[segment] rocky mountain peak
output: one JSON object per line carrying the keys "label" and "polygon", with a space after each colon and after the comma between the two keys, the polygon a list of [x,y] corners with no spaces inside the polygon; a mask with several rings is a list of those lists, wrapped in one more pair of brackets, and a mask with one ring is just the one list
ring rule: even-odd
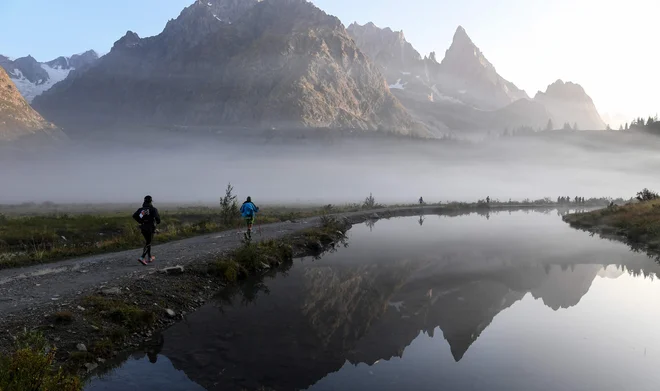
{"label": "rocky mountain peak", "polygon": [[140,38],[137,33],[129,30],[124,36],[114,43],[112,51],[124,49],[137,47],[140,43]]}
{"label": "rocky mountain peak", "polygon": [[89,50],[79,54],[72,55],[69,59],[69,66],[78,70],[82,69],[94,63],[99,59],[99,55],[93,50]]}
{"label": "rocky mountain peak", "polygon": [[445,57],[441,63],[445,71],[461,74],[473,74],[480,75],[489,79],[494,83],[498,76],[492,64],[488,61],[480,50],[473,42],[463,27],[459,26],[456,31],[451,46],[446,52]]}
{"label": "rocky mountain peak", "polygon": [[586,100],[591,101],[591,99],[581,85],[571,82],[565,82],[560,79],[548,86],[546,92],[544,93],[540,91],[536,94],[539,98],[544,95],[557,99],[561,99],[577,101],[584,101]]}
{"label": "rocky mountain peak", "polygon": [[374,23],[370,22],[364,25],[360,25],[356,23],[351,24],[347,30],[362,52],[366,54],[382,68],[388,80],[393,83],[401,76],[401,72],[409,73],[421,67],[421,56],[417,50],[406,40],[402,31],[394,31],[389,28],[379,28]]}
{"label": "rocky mountain peak", "polygon": [[[9,70],[9,73],[14,77],[22,77],[37,85],[45,83],[49,78],[48,73],[42,68],[40,63],[35,60],[32,56],[28,55],[28,56],[19,58],[13,61],[14,70]],[[17,69],[20,74],[15,74]]]}
{"label": "rocky mountain peak", "polygon": [[69,69],[70,67],[68,58],[64,57],[65,56],[61,56],[53,60],[52,60],[45,63],[52,68],[59,69]]}
{"label": "rocky mountain peak", "polygon": [[[463,27],[459,26],[454,34],[453,41],[444,58],[440,64],[441,82],[443,89],[453,96],[459,97],[463,94],[464,100],[477,107],[484,109],[496,109],[501,108],[519,99],[528,98],[527,94],[512,83],[506,80],[499,75],[493,65],[489,62],[481,51],[474,43]],[[460,95],[455,95],[457,91]]]}
{"label": "rocky mountain peak", "polygon": [[459,25],[457,28],[453,37],[453,43],[454,45],[463,46],[476,46],[468,35],[466,31],[463,27]]}
{"label": "rocky mountain peak", "polygon": [[[64,127],[83,129],[86,121],[112,128],[128,123],[135,125],[174,124],[185,126],[242,126],[272,129],[331,128],[391,131],[406,134],[423,133],[425,128],[414,121],[389,90],[381,72],[358,48],[339,19],[324,12],[306,0],[211,0],[206,2],[198,1],[188,7],[157,36],[143,39],[130,32],[116,43],[112,52],[100,59],[93,68],[58,86],[35,100],[35,107]],[[220,7],[238,12],[234,21],[224,19],[228,14],[214,14]],[[139,50],[125,50],[138,44]]]}
{"label": "rocky mountain peak", "polygon": [[564,123],[572,125],[577,125],[579,129],[588,130],[601,130],[605,128],[605,124],[597,110],[591,98],[581,85],[571,82],[565,82],[561,80],[557,81],[549,85],[545,92],[539,91],[535,96],[534,100],[543,104],[546,106],[555,119],[555,123],[559,126]]}

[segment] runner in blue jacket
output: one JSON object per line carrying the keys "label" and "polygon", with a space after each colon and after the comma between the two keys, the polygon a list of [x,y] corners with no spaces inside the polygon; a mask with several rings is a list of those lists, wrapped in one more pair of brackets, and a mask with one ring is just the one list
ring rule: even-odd
{"label": "runner in blue jacket", "polygon": [[246,236],[251,239],[251,234],[253,225],[255,220],[255,215],[259,212],[259,208],[252,202],[251,197],[247,197],[247,199],[242,205],[240,209],[241,215],[245,220],[248,228]]}

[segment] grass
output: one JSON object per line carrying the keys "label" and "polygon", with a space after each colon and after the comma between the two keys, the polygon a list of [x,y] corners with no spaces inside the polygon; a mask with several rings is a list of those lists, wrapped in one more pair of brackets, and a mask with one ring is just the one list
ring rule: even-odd
{"label": "grass", "polygon": [[206,273],[213,276],[222,278],[229,282],[234,282],[265,269],[281,265],[292,260],[294,255],[294,247],[305,250],[320,251],[330,244],[345,237],[345,233],[349,226],[332,217],[324,216],[321,220],[321,226],[301,231],[293,237],[287,240],[272,240],[256,243],[246,242],[240,247],[229,254],[209,263],[206,269]]}
{"label": "grass", "polygon": [[18,337],[14,353],[6,356],[0,356],[0,390],[5,391],[82,391],[82,383],[78,377],[66,374],[62,368],[55,368],[55,358],[56,350],[48,345],[41,334],[30,332],[26,332]]}
{"label": "grass", "polygon": [[262,270],[277,266],[293,259],[293,251],[291,246],[280,241],[272,240],[258,243],[258,244],[247,242],[244,245],[227,255],[209,263],[207,267],[207,273],[213,276],[222,278],[232,283]]}
{"label": "grass", "polygon": [[565,221],[575,227],[610,234],[616,234],[624,237],[629,241],[633,243],[645,244],[651,249],[660,249],[660,200],[654,200],[650,201],[631,203],[621,206],[616,206],[590,212],[569,215],[565,217]]}
{"label": "grass", "polygon": [[115,300],[102,296],[94,295],[83,298],[83,304],[88,311],[88,316],[94,319],[107,321],[120,326],[128,332],[142,329],[145,327],[153,325],[156,319],[155,312],[144,310],[120,300]]}

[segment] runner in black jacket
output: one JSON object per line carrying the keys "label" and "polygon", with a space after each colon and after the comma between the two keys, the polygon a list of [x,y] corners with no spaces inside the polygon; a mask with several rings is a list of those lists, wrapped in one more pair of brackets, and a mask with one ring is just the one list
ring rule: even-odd
{"label": "runner in black jacket", "polygon": [[146,243],[142,255],[137,261],[146,266],[146,265],[155,261],[155,256],[151,256],[151,246],[154,235],[156,231],[156,226],[161,223],[160,217],[157,208],[153,207],[151,196],[147,195],[144,199],[143,205],[133,215],[133,219],[137,221],[140,225],[140,229]]}

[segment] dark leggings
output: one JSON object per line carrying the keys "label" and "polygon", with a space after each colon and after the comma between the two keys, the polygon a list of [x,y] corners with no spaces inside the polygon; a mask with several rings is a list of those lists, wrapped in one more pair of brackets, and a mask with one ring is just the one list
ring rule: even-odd
{"label": "dark leggings", "polygon": [[154,235],[154,231],[150,229],[142,229],[141,231],[146,243],[143,251],[142,258],[149,257],[147,258],[151,259],[151,246]]}

